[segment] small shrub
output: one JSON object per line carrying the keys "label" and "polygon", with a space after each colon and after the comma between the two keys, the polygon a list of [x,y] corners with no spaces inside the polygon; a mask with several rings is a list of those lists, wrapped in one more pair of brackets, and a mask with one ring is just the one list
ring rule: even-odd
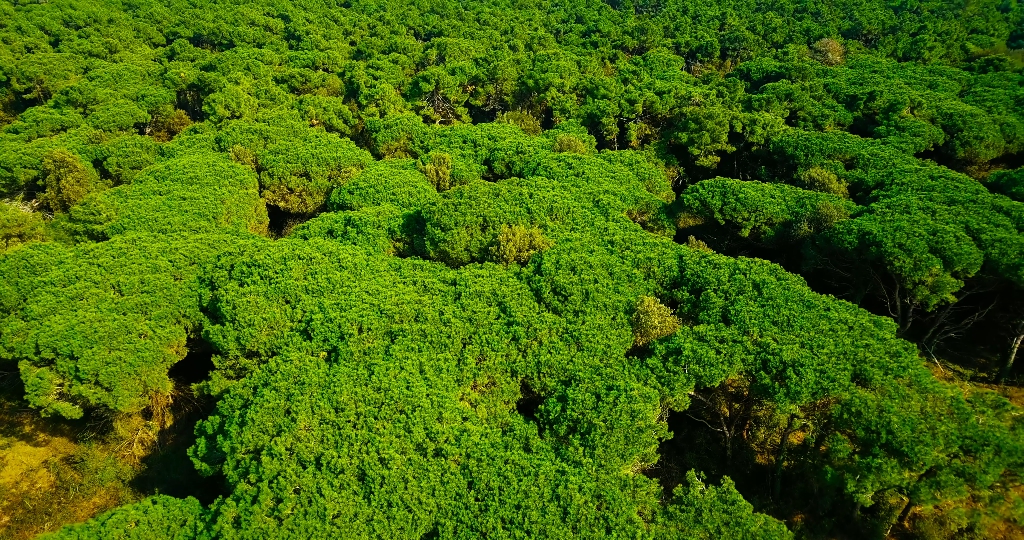
{"label": "small shrub", "polygon": [[430,159],[422,168],[425,175],[438,192],[446,191],[454,186],[451,176],[452,168],[452,159],[450,155],[446,153],[437,152],[430,155]]}
{"label": "small shrub", "polygon": [[830,38],[823,38],[812,45],[811,49],[813,58],[826,66],[836,66],[842,64],[845,59],[845,50],[842,44],[835,40]]}
{"label": "small shrub", "polygon": [[810,190],[833,194],[844,198],[849,196],[847,185],[835,174],[823,168],[815,166],[803,172],[799,175],[799,179],[805,188]]}
{"label": "small shrub", "polygon": [[692,235],[687,238],[686,246],[691,249],[704,252],[712,253],[714,252],[706,243]]}
{"label": "small shrub", "polygon": [[571,135],[560,135],[555,141],[553,149],[555,152],[562,153],[566,153],[583,154],[587,153],[587,147],[581,140]]}
{"label": "small shrub", "polygon": [[639,346],[644,346],[660,338],[668,336],[676,332],[682,325],[680,319],[673,315],[672,310],[663,304],[656,298],[648,296],[641,296],[637,303],[636,310],[632,319],[634,335],[634,345]]}
{"label": "small shrub", "polygon": [[504,224],[497,237],[495,245],[491,249],[492,259],[505,265],[512,264],[525,264],[533,254],[546,250],[553,245],[552,241],[544,237],[541,230],[536,227],[526,227],[518,225],[509,226]]}
{"label": "small shrub", "polygon": [[45,190],[39,201],[55,213],[64,213],[84,199],[90,193],[100,188],[100,181],[93,171],[86,167],[78,156],[65,150],[54,150],[44,156],[42,173]]}
{"label": "small shrub", "polygon": [[543,131],[540,122],[534,117],[528,113],[521,111],[511,111],[497,115],[495,123],[503,123],[516,125],[525,133],[529,135],[538,135]]}

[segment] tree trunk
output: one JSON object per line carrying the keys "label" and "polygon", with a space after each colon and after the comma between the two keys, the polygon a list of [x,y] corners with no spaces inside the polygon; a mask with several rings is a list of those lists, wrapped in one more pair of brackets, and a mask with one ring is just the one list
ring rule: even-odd
{"label": "tree trunk", "polygon": [[726,424],[724,415],[720,417],[722,428],[723,439],[726,455],[726,469],[727,471],[731,470],[732,456],[732,436],[733,434]]}
{"label": "tree trunk", "polygon": [[933,340],[937,335],[937,331],[945,324],[951,313],[955,304],[955,302],[946,305],[934,318],[934,320],[926,334],[921,339],[922,344],[929,348],[933,347],[938,342],[938,338]]}
{"label": "tree trunk", "polygon": [[786,425],[781,438],[778,452],[776,458],[772,492],[773,499],[778,500],[781,494],[781,478],[788,445],[788,437],[793,433],[794,418],[794,414],[789,414]]}
{"label": "tree trunk", "polygon": [[914,506],[911,499],[909,497],[903,509],[897,519],[897,523],[904,524]]}
{"label": "tree trunk", "polygon": [[890,314],[898,326],[898,335],[903,336],[908,332],[914,319],[914,312],[917,305],[913,300],[909,291],[905,293],[897,276],[890,271],[887,273],[893,284],[891,289],[885,284],[881,278],[876,275],[875,278],[879,285],[882,293],[885,297],[886,305]]}
{"label": "tree trunk", "polygon": [[1018,324],[1016,335],[1013,340],[1009,349],[1006,360],[997,381],[998,384],[1004,384],[1012,369],[1015,359],[1017,353],[1021,344],[1024,339],[1024,320],[1021,320]]}
{"label": "tree trunk", "polygon": [[901,316],[899,323],[899,335],[906,335],[915,319],[914,313],[916,305],[907,299],[905,303],[907,304],[905,308],[901,308],[900,312]]}

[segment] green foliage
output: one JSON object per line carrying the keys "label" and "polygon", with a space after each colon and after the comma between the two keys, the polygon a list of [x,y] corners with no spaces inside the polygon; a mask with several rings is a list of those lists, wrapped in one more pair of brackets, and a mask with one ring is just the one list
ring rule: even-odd
{"label": "green foliage", "polygon": [[[194,346],[212,351],[214,370],[196,386],[215,409],[200,422],[191,456],[200,472],[223,476],[224,495],[206,507],[193,499],[151,498],[58,533],[57,538],[591,538],[790,538],[782,523],[754,511],[744,496],[778,517],[803,516],[801,535],[927,534],[940,524],[956,534],[985,536],[987,523],[1010,526],[1023,449],[1019,409],[993,393],[940,382],[925,370],[910,337],[941,356],[938,340],[959,338],[958,351],[987,351],[966,328],[975,322],[996,334],[1024,287],[1024,214],[1017,168],[1024,145],[1021,46],[1024,10],[1015,2],[805,2],[598,0],[448,3],[369,0],[267,3],[65,0],[0,3],[0,198],[0,316],[0,363],[20,370],[28,402],[45,414],[72,418],[157,412],[173,385],[168,373]],[[729,475],[716,487],[680,471],[704,467],[709,476]],[[895,531],[899,501],[908,501],[904,530]]]}
{"label": "green foliage", "polygon": [[956,219],[949,209],[908,197],[899,197],[873,206],[870,213],[841,224],[824,237],[829,249],[841,249],[865,263],[876,262],[897,277],[897,286],[902,285],[913,299],[930,309],[942,302],[954,301],[953,294],[963,286],[963,279],[972,276],[980,270],[984,260],[984,253],[963,230],[958,230],[950,225]]}
{"label": "green foliage", "polygon": [[559,153],[564,153],[585,154],[591,152],[595,149],[597,142],[595,138],[577,121],[566,121],[543,133],[544,137],[552,141],[553,145],[552,150]]}
{"label": "green foliage", "polygon": [[323,214],[293,229],[289,237],[307,240],[318,238],[331,240],[360,247],[371,252],[404,255],[414,254],[421,251],[419,239],[417,235],[418,220],[416,212],[404,211],[387,203],[380,206],[371,206],[355,211],[342,211]]}
{"label": "green foliage", "polygon": [[826,169],[819,167],[811,167],[800,174],[799,178],[805,188],[814,191],[824,192],[843,197],[848,196],[848,190],[846,185],[840,181],[837,175]]}
{"label": "green foliage", "polygon": [[200,502],[194,498],[180,499],[163,495],[157,495],[136,503],[120,507],[110,511],[82,524],[66,526],[57,533],[45,535],[41,538],[56,540],[90,540],[97,539],[142,540],[157,538],[184,540],[198,538],[203,528],[204,509]]}
{"label": "green foliage", "polygon": [[567,153],[584,154],[587,152],[587,148],[585,144],[577,138],[571,135],[559,135],[555,140],[553,150],[560,153]]}
{"label": "green foliage", "polygon": [[[500,184],[476,183],[460,187],[446,193],[446,197],[436,203],[423,208],[426,250],[430,258],[455,266],[484,261],[492,254],[500,260],[506,250],[511,259],[507,262],[513,262],[518,257],[511,242],[517,239],[528,252],[532,244],[528,230],[544,223],[548,212],[555,210],[547,205],[537,208],[537,203],[527,198],[528,190],[515,181]],[[508,246],[504,247],[499,240],[499,235],[504,232]],[[522,238],[513,238],[513,227],[518,227]]]}
{"label": "green foliage", "polygon": [[130,135],[118,138],[105,145],[102,151],[103,155],[102,169],[117,184],[123,184],[132,182],[140,172],[155,163],[158,150],[158,146],[152,138],[135,135]]}
{"label": "green foliage", "polygon": [[192,124],[192,121],[186,112],[180,109],[175,109],[168,111],[160,111],[154,115],[151,124],[151,128],[152,138],[156,141],[161,142],[165,142],[172,139]]}
{"label": "green foliage", "polygon": [[104,243],[70,248],[38,242],[10,252],[3,259],[3,318],[0,327],[0,359],[19,365],[28,402],[45,413],[72,418],[81,417],[85,408],[101,407],[120,412],[136,412],[149,405],[155,394],[169,394],[173,387],[166,371],[187,354],[186,342],[200,322],[201,291],[197,282],[200,265],[234,239],[221,236],[178,236],[124,235]]}
{"label": "green foliage", "polygon": [[833,39],[823,38],[813,44],[811,48],[813,57],[826,66],[834,66],[842,64],[845,59],[845,50],[841,43]]}
{"label": "green foliage", "polygon": [[676,194],[673,189],[672,180],[668,174],[675,171],[668,170],[664,162],[651,152],[642,153],[634,151],[602,151],[599,156],[602,160],[625,168],[637,178],[648,192],[667,203],[672,203],[676,198]]}
{"label": "green foliage", "polygon": [[529,228],[517,225],[510,226],[503,225],[496,238],[494,244],[491,248],[491,257],[497,262],[504,264],[525,264],[532,255],[550,248],[553,242],[545,238],[541,230],[535,227]]}
{"label": "green foliage", "polygon": [[[744,336],[764,336],[746,343],[713,368],[724,376],[708,379],[708,386],[716,385],[727,376],[732,363],[739,361],[754,391],[779,404],[811,403],[832,396],[842,396],[854,385],[872,386],[885,380],[903,376],[917,364],[914,346],[895,337],[892,321],[872,316],[851,304],[813,294],[801,279],[776,266],[750,259],[734,259],[704,252],[688,253],[681,278],[681,287],[673,292],[677,316],[692,322],[694,330],[707,326],[719,333],[727,328]],[[823,327],[844,329],[842,334],[824,334],[815,330]],[[688,339],[693,334],[686,332],[679,339]],[[672,338],[668,352],[676,347]],[[702,363],[710,358],[702,354]]]}
{"label": "green foliage", "polygon": [[381,162],[368,168],[333,193],[329,205],[332,210],[359,210],[370,207],[389,205],[405,210],[417,209],[438,198],[437,192],[426,177],[411,167],[405,167],[387,162]]}
{"label": "green foliage", "polygon": [[[244,475],[259,474],[258,483],[238,483],[236,491],[216,506],[213,529],[220,537],[233,538],[256,534],[289,536],[313,533],[319,536],[417,538],[434,531],[441,536],[558,537],[576,530],[606,530],[639,533],[638,502],[621,492],[628,489],[652,504],[654,492],[642,479],[633,480],[560,458],[530,424],[503,411],[498,397],[509,389],[465,391],[460,401],[458,389],[451,387],[453,373],[432,369],[430,389],[418,383],[393,393],[421,376],[409,371],[418,367],[404,362],[370,363],[357,370],[345,353],[331,362],[295,358],[274,363],[274,370],[262,370],[231,390],[214,416],[200,427],[202,438],[194,450],[203,463],[216,462],[233,484]],[[605,505],[604,511],[571,502],[561,494],[569,490],[584,500]],[[268,469],[246,457],[254,452],[264,454]],[[350,407],[352,401],[376,403],[374,407]],[[274,437],[283,437],[289,442],[268,447]],[[297,427],[306,431],[300,440],[293,437]],[[391,348],[401,359],[403,346]],[[253,497],[266,503],[250,504]],[[324,512],[336,519],[323,520]]]}
{"label": "green foliage", "polygon": [[539,121],[528,113],[521,111],[509,111],[511,112],[501,113],[495,117],[495,123],[506,123],[515,125],[521,129],[528,135],[538,135],[543,131]]}
{"label": "green foliage", "polygon": [[66,228],[75,235],[89,238],[102,239],[133,233],[206,233],[222,231],[235,231],[261,234],[266,232],[268,220],[265,204],[259,196],[256,174],[220,155],[200,153],[169,160],[147,169],[131,183],[99,193],[85,200],[70,213]]}
{"label": "green foliage", "polygon": [[247,122],[233,122],[216,136],[219,150],[230,152],[234,160],[258,172],[262,197],[269,203],[291,213],[310,214],[322,209],[333,189],[345,183],[371,162],[368,153],[356,147],[352,142],[321,130],[311,129],[289,119],[281,127]]}
{"label": "green foliage", "polygon": [[[856,392],[834,412],[837,430],[826,442],[828,452],[833,458],[830,472],[859,503],[869,507],[891,490],[904,495],[907,505],[930,507],[964,502],[970,496],[981,493],[991,496],[1004,490],[1016,481],[1005,477],[1005,471],[1020,467],[1024,454],[1020,436],[1021,424],[1011,416],[1013,407],[1000,396],[984,389],[965,394],[962,390],[927,380],[928,374],[916,374],[918,380],[910,384],[889,384],[870,392]],[[939,414],[945,421],[938,423],[930,420]],[[1004,492],[995,497],[1010,495]]]}
{"label": "green foliage", "polygon": [[23,244],[44,239],[45,235],[45,223],[39,214],[11,203],[0,202],[0,241],[2,245],[0,254]]}
{"label": "green foliage", "polygon": [[734,230],[737,235],[744,237],[754,234],[768,241],[801,238],[830,229],[840,222],[847,219],[857,207],[852,203],[830,194],[807,191],[787,185],[756,182],[745,182],[722,177],[703,181],[687,188],[679,198],[679,210],[685,214],[679,219],[683,224],[708,222],[713,220]]}
{"label": "green foliage", "polygon": [[[808,170],[812,167],[840,170],[851,191],[871,195],[866,207],[848,220],[842,220],[815,240],[811,261],[815,264],[850,264],[885,277],[884,292],[895,304],[904,304],[904,314],[918,306],[931,309],[942,303],[955,301],[954,294],[962,288],[965,280],[981,271],[1013,283],[1021,283],[1021,256],[1024,246],[1018,231],[1022,215],[1017,203],[991,193],[976,181],[937,165],[923,163],[879,142],[842,134],[818,134],[795,131],[774,143],[783,165],[778,171]],[[910,320],[899,320],[904,327]]]}
{"label": "green foliage", "polygon": [[672,310],[658,301],[658,299],[648,296],[642,296],[637,302],[636,309],[632,319],[634,338],[634,343],[639,346],[645,346],[657,339],[668,336],[676,332],[682,326],[681,321],[672,314]]}
{"label": "green foliage", "polygon": [[95,174],[86,167],[78,156],[62,150],[58,150],[45,154],[42,161],[42,173],[45,192],[39,197],[39,201],[53,212],[64,213],[84,199],[91,192],[100,188],[98,179]]}
{"label": "green foliage", "polygon": [[430,182],[438,192],[446,191],[453,187],[451,175],[452,169],[452,160],[450,155],[445,153],[435,153],[430,155],[429,161],[422,167],[422,170]]}
{"label": "green foliage", "polygon": [[135,103],[124,99],[115,99],[93,109],[88,116],[87,123],[98,130],[115,132],[132,130],[137,124],[144,124],[149,122],[151,118],[149,114]]}
{"label": "green foliage", "polygon": [[999,171],[992,173],[987,182],[988,187],[993,191],[1004,194],[1017,201],[1024,202],[1024,167],[1008,171]]}
{"label": "green foliage", "polygon": [[723,478],[721,486],[707,486],[692,470],[687,473],[686,483],[676,487],[673,498],[667,503],[662,520],[655,526],[653,538],[666,539],[684,537],[704,540],[721,539],[753,539],[757,540],[788,539],[794,537],[783,524],[763,514],[755,513],[751,505],[742,498],[729,478]]}

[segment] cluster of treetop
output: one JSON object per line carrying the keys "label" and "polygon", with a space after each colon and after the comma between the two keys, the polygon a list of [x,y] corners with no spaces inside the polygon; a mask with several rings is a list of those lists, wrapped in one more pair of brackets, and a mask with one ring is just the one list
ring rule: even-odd
{"label": "cluster of treetop", "polygon": [[56,539],[138,538],[640,538],[763,539],[885,536],[895,529],[922,538],[972,538],[1019,532],[1024,524],[1024,412],[985,382],[1014,383],[1013,362],[1024,331],[1024,5],[1014,1],[622,0],[342,1],[2,0],[0,15],[0,365],[20,372],[26,402],[46,416],[137,415],[159,427],[181,385],[174,368],[211,353],[210,369],[192,388],[212,404],[188,453],[197,469],[224,484],[214,503],[157,495],[56,532]]}

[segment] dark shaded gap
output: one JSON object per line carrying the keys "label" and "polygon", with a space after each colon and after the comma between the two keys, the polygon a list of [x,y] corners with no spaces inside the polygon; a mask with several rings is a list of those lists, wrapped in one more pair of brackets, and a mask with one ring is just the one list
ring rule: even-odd
{"label": "dark shaded gap", "polygon": [[552,129],[556,126],[554,119],[554,115],[553,111],[550,107],[546,107],[542,110],[541,115],[540,122],[542,130],[546,131]]}
{"label": "dark shaded gap", "polygon": [[674,489],[683,482],[688,471],[692,469],[704,474],[709,482],[718,483],[722,475],[720,469],[725,465],[722,456],[720,438],[684,411],[670,411],[666,420],[671,436],[658,446],[659,459],[655,465],[644,472],[645,476],[657,481],[663,490],[663,497],[666,501],[671,498]]}
{"label": "dark shaded gap", "polygon": [[193,86],[177,91],[175,103],[176,108],[185,111],[186,113],[193,122],[200,122],[205,120],[205,114],[203,110],[204,98],[201,91]]}
{"label": "dark shaded gap", "polygon": [[983,181],[992,172],[1000,170],[1011,170],[1024,166],[1024,152],[1003,154],[987,162],[972,162],[959,160],[949,154],[949,150],[941,146],[920,152],[914,155],[917,159],[934,162],[939,165]]}
{"label": "dark shaded gap", "polygon": [[131,487],[146,495],[163,494],[181,498],[191,496],[209,505],[219,496],[229,494],[225,478],[221,475],[206,477],[199,475],[187,453],[196,440],[195,426],[212,412],[215,406],[215,400],[208,396],[195,395],[191,385],[207,379],[214,368],[212,347],[204,340],[196,338],[190,341],[187,355],[169,370],[168,375],[174,382],[175,386],[170,407],[172,412],[170,424],[160,431],[157,447],[140,462],[144,469],[131,481]]}
{"label": "dark shaded gap", "polygon": [[542,396],[535,392],[526,380],[523,380],[521,384],[521,397],[516,403],[516,411],[525,419],[532,422],[537,422],[537,411],[544,400]]}
{"label": "dark shaded gap", "polygon": [[416,256],[429,259],[425,242],[425,238],[426,222],[421,209],[417,209],[403,214],[402,219],[400,241],[391,240],[395,250],[395,255],[403,258]]}
{"label": "dark shaded gap", "polygon": [[[920,305],[914,309],[910,324],[900,337],[918,345],[923,360],[933,367],[944,366],[940,371],[955,371],[960,379],[986,383],[992,383],[1004,364],[1014,333],[1014,323],[1020,318],[1020,307],[1024,302],[1008,285],[986,283],[986,277],[967,278],[965,285],[955,295],[959,300],[952,305],[943,303],[926,312]],[[824,266],[805,268],[792,268],[783,263],[787,270],[801,275],[813,291],[846,300],[875,315],[897,320],[886,300],[886,292],[879,286],[879,280],[886,281],[886,286],[892,288],[888,274],[879,272],[877,277],[855,263],[837,257]],[[1020,366],[1015,363],[1014,371],[1020,379]]]}
{"label": "dark shaded gap", "polygon": [[863,115],[859,115],[854,118],[852,124],[846,129],[850,133],[866,139],[876,139],[876,131],[879,126],[877,119],[870,116]]}
{"label": "dark shaded gap", "polygon": [[22,96],[7,89],[5,90],[0,90],[0,128],[12,123],[26,110],[31,106],[28,100]]}
{"label": "dark shaded gap", "polygon": [[[967,295],[953,306],[953,313],[948,319],[953,335],[942,341],[930,351],[924,350],[927,360],[934,361],[929,354],[933,353],[942,360],[947,371],[952,367],[944,362],[950,362],[963,369],[957,377],[984,383],[993,383],[1003,368],[1017,330],[1016,323],[1021,319],[1021,307],[1024,303],[1024,297],[1005,286]],[[1024,363],[1019,352],[1017,360],[1005,381],[1007,385],[1020,386],[1024,381]],[[917,339],[930,330],[934,319],[941,314],[946,306],[938,306],[929,319],[924,320],[916,327],[912,327],[911,337]],[[985,315],[972,323],[970,318],[981,313]],[[969,281],[965,289],[973,285]]]}
{"label": "dark shaded gap", "polygon": [[[195,443],[195,428],[199,421],[207,417],[213,409],[214,404],[212,400],[196,398],[192,395],[185,411],[180,411],[172,424],[159,433],[159,448],[141,460],[142,470],[130,483],[132,488],[146,495],[164,494],[180,498],[191,496],[206,504],[212,503],[217,497],[228,494],[229,490],[224,476],[220,474],[209,477],[202,477],[196,470],[187,453],[188,449]],[[182,401],[188,399],[180,392],[176,392],[175,406],[181,406]]]}
{"label": "dark shaded gap", "polygon": [[677,229],[674,239],[678,244],[687,244],[690,236],[703,242],[715,252],[732,257],[760,258],[778,264],[791,273],[804,274],[804,240],[791,241],[761,242],[755,232],[746,238],[739,236],[736,232],[715,223],[710,223]]}
{"label": "dark shaded gap", "polygon": [[268,229],[272,238],[278,239],[287,236],[291,231],[295,227],[315,217],[315,214],[301,214],[289,212],[276,205],[267,204],[267,209],[269,221],[269,225]]}
{"label": "dark shaded gap", "polygon": [[[771,496],[773,456],[759,456],[752,444],[743,437],[737,437],[734,443],[732,464],[727,466],[721,435],[707,424],[685,411],[671,411],[666,420],[672,436],[659,444],[659,461],[643,474],[658,482],[663,491],[663,503],[670,500],[676,487],[684,483],[688,471],[694,470],[706,485],[720,485],[724,477],[728,476],[744,499],[752,505],[755,511],[770,515],[809,534],[811,538],[855,539],[864,537],[860,523],[849,519],[852,515],[851,506],[842,494],[819,484],[820,471],[816,470],[806,454],[808,450],[802,445],[792,445],[782,480],[782,496],[774,501]],[[839,514],[846,516],[838,519],[831,517]]]}
{"label": "dark shaded gap", "polygon": [[269,224],[268,228],[271,236],[275,238],[280,238],[287,222],[289,213],[283,210],[279,207],[275,205],[267,204],[267,211],[269,220]]}
{"label": "dark shaded gap", "polygon": [[978,169],[985,172],[982,176],[986,176],[992,172],[1003,170],[1010,170],[1019,168],[1024,166],[1024,151],[1013,153],[1005,153],[998,156],[987,162],[981,164],[977,164]]}
{"label": "dark shaded gap", "polygon": [[499,109],[476,105],[468,102],[464,104],[466,107],[472,124],[488,123],[493,122],[496,116],[500,111]]}
{"label": "dark shaded gap", "polygon": [[[901,337],[919,345],[924,359],[934,367],[945,362],[954,364],[960,378],[977,382],[991,383],[1003,368],[1013,335],[1013,323],[1024,300],[1013,300],[1013,289],[1005,284],[987,284],[984,276],[967,279],[966,285],[955,294],[960,300],[952,307],[952,313],[944,314],[948,304],[941,304],[928,313],[920,307],[915,308],[911,325]],[[877,276],[866,270],[862,264],[837,255],[816,260],[808,257],[807,240],[782,238],[774,242],[762,242],[755,233],[744,239],[728,227],[712,222],[678,229],[673,240],[685,246],[691,237],[704,243],[715,252],[732,257],[760,258],[782,266],[786,271],[803,277],[812,291],[848,301],[877,316],[895,319],[886,300],[886,293],[880,288],[879,279],[891,288],[890,277],[883,271],[876,271]],[[1010,383],[1021,378],[1024,370],[1020,362],[1014,362]],[[979,314],[983,315],[972,323],[970,319]]]}
{"label": "dark shaded gap", "polygon": [[35,446],[44,445],[46,437],[64,437],[74,440],[88,428],[88,418],[69,420],[56,416],[45,418],[40,415],[38,410],[30,407],[24,398],[25,388],[16,363],[0,362],[0,437],[19,440]]}
{"label": "dark shaded gap", "polygon": [[679,176],[673,183],[674,192],[680,196],[687,188],[704,180],[723,177],[746,181],[775,182],[791,184],[797,173],[793,166],[783,156],[772,152],[769,144],[763,147],[753,146],[742,137],[734,133],[729,135],[729,144],[737,149],[732,152],[719,152],[720,163],[712,167],[697,165],[693,157],[685,146],[673,145],[667,141],[661,140],[651,145],[659,158],[678,167]]}
{"label": "dark shaded gap", "polygon": [[[703,418],[694,411],[670,411],[666,420],[671,436],[659,445],[659,461],[644,474],[658,481],[664,491],[663,497],[670,498],[675,487],[683,482],[688,471],[692,469],[704,475],[706,483],[719,484],[724,476],[730,477],[746,500],[752,503],[757,511],[767,511],[770,504],[770,476],[772,460],[758,455],[758,451],[747,439],[745,430],[737,432],[733,437],[732,462],[727,462],[723,436],[719,431],[711,427],[713,420]],[[750,431],[756,429],[751,425]]]}
{"label": "dark shaded gap", "polygon": [[185,357],[174,365],[168,372],[168,377],[180,384],[189,385],[205,380],[215,367],[212,360],[213,350],[209,343],[200,338],[192,338],[187,345],[188,351]]}
{"label": "dark shaded gap", "polygon": [[950,157],[948,155],[942,146],[937,146],[930,149],[914,154],[914,157],[923,161],[931,161],[939,165],[953,170],[959,172],[963,172],[962,164]]}
{"label": "dark shaded gap", "polygon": [[4,398],[9,397],[13,400],[20,400],[24,390],[24,386],[20,376],[20,371],[16,362],[11,361],[9,362],[0,362],[0,398]]}

